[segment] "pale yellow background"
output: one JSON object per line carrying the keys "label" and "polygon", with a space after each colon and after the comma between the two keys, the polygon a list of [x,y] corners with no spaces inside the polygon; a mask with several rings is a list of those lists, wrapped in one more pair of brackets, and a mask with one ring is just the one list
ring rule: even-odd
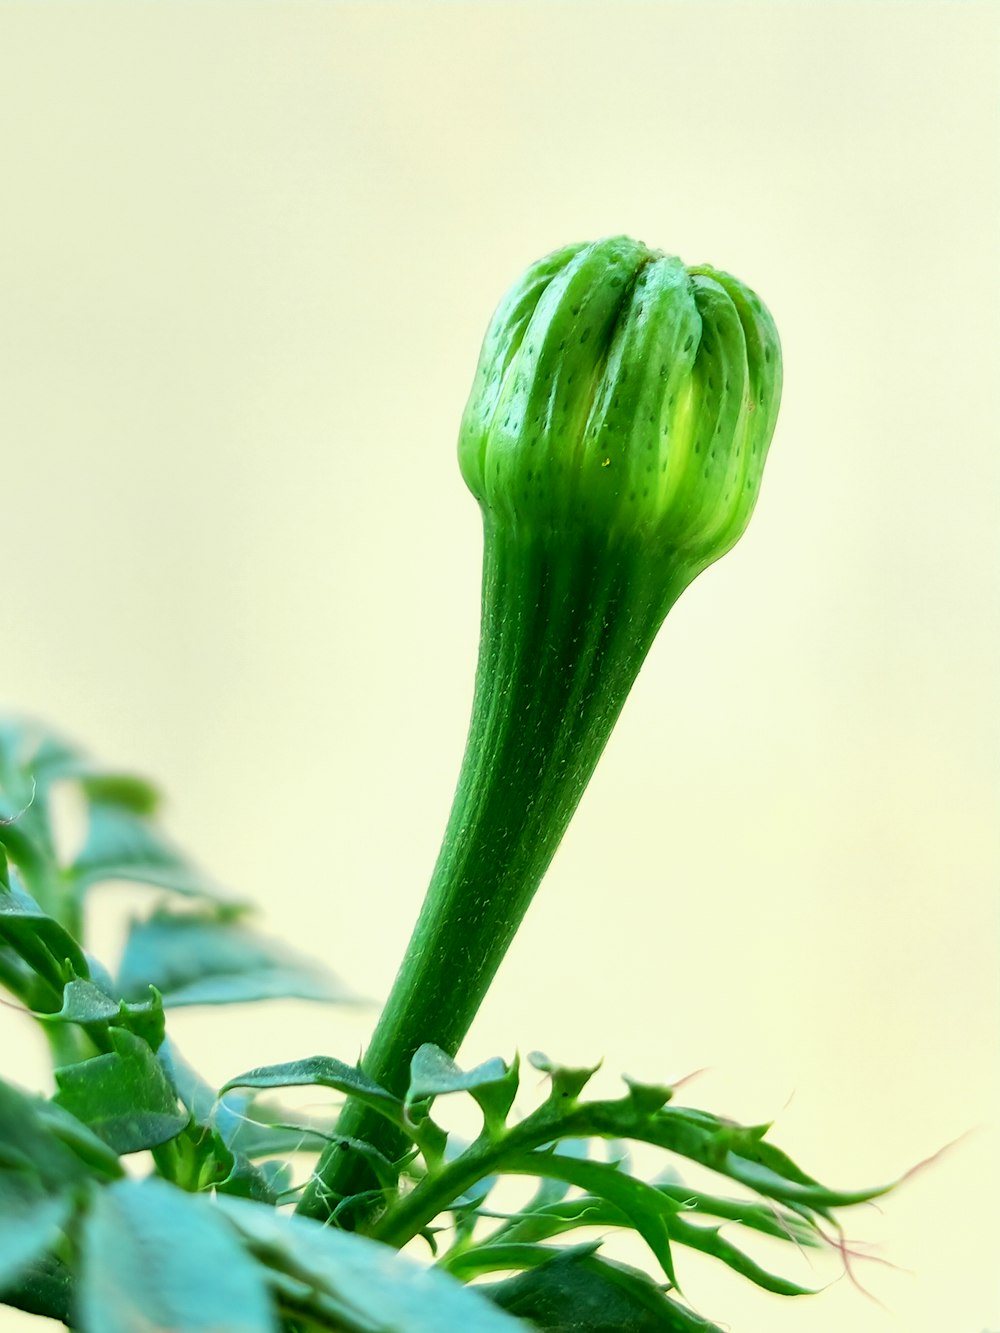
{"label": "pale yellow background", "polygon": [[[658,1079],[709,1067],[684,1096],[747,1120],[777,1118],[776,1139],[825,1180],[855,1186],[893,1177],[963,1134],[963,1141],[881,1207],[856,1213],[848,1230],[902,1270],[862,1263],[856,1272],[884,1309],[843,1281],[810,1302],[781,1302],[684,1256],[681,1273],[698,1308],[739,1333],[978,1333],[997,1330],[997,692],[998,6],[991,4],[33,4],[0,8],[0,429],[3,441],[2,705],[50,718],[109,761],[157,775],[169,795],[168,828],[221,878],[259,900],[270,924],[373,996],[386,992],[437,848],[464,739],[478,625],[479,519],[453,461],[456,430],[488,313],[524,264],[560,244],[619,231],[739,274],[771,304],[785,342],[786,395],[757,512],[745,541],[681,599],[654,649],[599,771],[465,1050],[470,1060],[529,1048]],[[227,1015],[184,1012],[172,1026],[187,1054],[218,1080],[254,1063],[322,1052],[354,1058],[373,1016],[281,1004]],[[27,1020],[0,1009],[4,1074],[44,1087],[44,1054]],[[95,902],[94,944],[113,951],[122,914],[149,898],[107,890]],[[4,1311],[3,1330],[32,1324]]]}

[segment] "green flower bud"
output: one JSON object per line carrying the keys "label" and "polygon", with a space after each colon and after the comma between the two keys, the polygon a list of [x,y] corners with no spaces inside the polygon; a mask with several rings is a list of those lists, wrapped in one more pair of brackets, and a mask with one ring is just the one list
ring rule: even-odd
{"label": "green flower bud", "polygon": [[[705,267],[690,268],[625,237],[564,249],[532,266],[501,303],[489,327],[460,433],[459,456],[463,476],[482,507],[484,526],[482,633],[471,724],[452,812],[428,891],[404,960],[362,1066],[367,1074],[399,1097],[406,1095],[410,1060],[420,1044],[432,1043],[454,1057],[586,787],[642,662],[671,604],[696,575],[731,547],[749,522],[777,412],[781,377],[779,344],[772,320],[757,298],[732,277]],[[373,1183],[331,1148],[301,1206],[318,1216]],[[361,1105],[349,1101],[337,1128],[344,1138],[365,1139],[390,1157],[403,1151],[403,1141]]]}
{"label": "green flower bud", "polygon": [[502,301],[488,329],[460,435],[459,456],[463,477],[487,514],[496,521],[542,532],[600,532],[610,545],[641,544],[646,560],[658,561],[670,584],[688,581],[733,545],[745,528],[755,503],[780,398],[781,352],[772,319],[757,297],[732,277],[704,266],[688,269],[678,260],[624,237],[563,249],[533,265]]}

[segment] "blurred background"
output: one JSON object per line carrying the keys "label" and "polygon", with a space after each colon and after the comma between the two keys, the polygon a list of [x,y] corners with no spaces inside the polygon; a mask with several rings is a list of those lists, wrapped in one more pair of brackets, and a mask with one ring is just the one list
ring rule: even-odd
{"label": "blurred background", "polygon": [[[686,1098],[747,1121],[776,1120],[775,1140],[831,1184],[860,1186],[894,1178],[956,1139],[958,1143],[882,1205],[853,1214],[848,1230],[892,1263],[855,1266],[870,1301],[846,1279],[805,1305],[764,1295],[693,1257],[681,1275],[697,1308],[738,1333],[997,1333],[998,1007],[998,390],[1000,201],[996,5],[972,3],[260,3],[6,3],[0,11],[0,252],[4,555],[1,708],[50,720],[108,762],[155,776],[167,793],[166,827],[216,876],[259,902],[264,923],[376,999],[388,990],[438,847],[464,742],[478,634],[479,516],[456,471],[455,437],[487,317],[525,264],[561,244],[617,232],[739,274],[773,309],[785,346],[785,398],[756,515],[737,550],[701,577],[669,616],[582,806],[464,1050],[469,1061],[539,1047],[557,1058],[662,1081],[705,1067]],[[179,1012],[171,1029],[187,1056],[216,1081],[256,1064],[322,1052],[354,1059],[375,1015],[286,1002],[233,1012]],[[48,1060],[27,1019],[0,1008],[3,1075],[46,1088]],[[112,960],[127,916],[151,899],[110,887],[94,898],[92,947]],[[2,1329],[41,1326],[3,1310]]]}

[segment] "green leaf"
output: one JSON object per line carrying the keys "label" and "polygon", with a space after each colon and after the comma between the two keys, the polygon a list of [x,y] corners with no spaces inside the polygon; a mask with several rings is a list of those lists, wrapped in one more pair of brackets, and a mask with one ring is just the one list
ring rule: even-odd
{"label": "green leaf", "polygon": [[601,1066],[601,1062],[591,1067],[575,1067],[563,1066],[552,1061],[542,1052],[534,1051],[528,1054],[529,1064],[549,1076],[552,1086],[550,1100],[556,1103],[567,1101],[575,1101],[585,1086]]}
{"label": "green leaf", "polygon": [[512,1278],[478,1288],[499,1306],[551,1333],[723,1333],[720,1329],[665,1295],[648,1276],[626,1266],[595,1257],[596,1246],[570,1249]]}
{"label": "green leaf", "polygon": [[207,1198],[190,1195],[160,1180],[123,1181],[97,1193],[83,1230],[81,1276],[76,1310],[81,1333],[134,1333],[164,1329],[174,1333],[278,1333],[278,1326],[261,1267],[247,1253],[232,1230]]}
{"label": "green leaf", "polygon": [[79,977],[89,977],[87,961],[80,947],[70,934],[35,901],[19,884],[15,875],[10,872],[7,886],[0,886],[0,941],[6,942],[41,976],[59,992],[68,976],[66,964]]}
{"label": "green leaf", "polygon": [[665,1200],[651,1185],[625,1174],[614,1165],[572,1157],[557,1152],[534,1151],[503,1161],[504,1170],[558,1179],[607,1200],[621,1211],[646,1242],[671,1282],[676,1285],[671,1253],[669,1234],[664,1219]]}
{"label": "green leaf", "polygon": [[519,1081],[519,1063],[517,1059],[509,1066],[499,1057],[492,1058],[468,1071],[461,1070],[446,1052],[429,1042],[418,1048],[411,1061],[410,1084],[406,1096],[407,1106],[454,1092],[468,1092],[480,1106],[488,1131],[495,1135],[502,1131],[517,1092]]}
{"label": "green leaf", "polygon": [[0,1302],[29,1313],[53,1319],[69,1325],[71,1317],[71,1277],[68,1267],[51,1254],[42,1254],[21,1270],[16,1280],[0,1289]]}
{"label": "green leaf", "polygon": [[302,1216],[284,1216],[266,1207],[222,1196],[216,1204],[242,1233],[249,1247],[266,1263],[337,1304],[348,1327],[373,1333],[435,1333],[460,1329],[464,1333],[515,1333],[521,1326],[483,1299],[474,1289],[467,1288],[439,1272],[419,1266],[392,1249],[357,1234],[340,1231]]}
{"label": "green leaf", "polygon": [[755,1203],[753,1200],[711,1195],[703,1191],[693,1190],[672,1176],[668,1179],[660,1178],[652,1182],[657,1189],[682,1207],[693,1217],[704,1216],[729,1220],[747,1228],[799,1246],[818,1247],[823,1243],[815,1225],[798,1214],[779,1207],[773,1203]]}
{"label": "green leaf", "polygon": [[158,808],[161,800],[159,789],[144,778],[131,774],[103,772],[80,772],[79,781],[83,792],[90,802],[114,806],[144,817],[152,816]]}
{"label": "green leaf", "polygon": [[63,1021],[86,1025],[106,1024],[119,1016],[120,1004],[101,988],[89,980],[74,978],[65,985],[63,993],[63,1005],[56,1013],[38,1016],[44,1021]]}
{"label": "green leaf", "polygon": [[29,1267],[40,1260],[58,1239],[61,1230],[73,1212],[81,1186],[95,1177],[119,1176],[122,1170],[115,1156],[81,1124],[57,1107],[12,1085],[0,1081],[0,1290],[20,1282]]}
{"label": "green leaf", "polygon": [[80,894],[95,883],[122,880],[148,884],[191,897],[230,900],[207,875],[194,866],[155,828],[131,809],[102,799],[91,804],[89,811],[88,832],[83,848],[67,872]]}
{"label": "green leaf", "polygon": [[37,1176],[21,1171],[0,1170],[0,1290],[17,1279],[25,1269],[55,1243],[73,1208],[73,1200],[69,1193],[47,1194]]}
{"label": "green leaf", "polygon": [[816,1294],[816,1289],[807,1288],[764,1269],[721,1234],[720,1228],[695,1224],[678,1215],[667,1217],[667,1225],[671,1239],[719,1259],[732,1269],[762,1288],[776,1294],[787,1296]]}
{"label": "green leaf", "polygon": [[93,1031],[104,1029],[110,1024],[129,1029],[144,1040],[155,1051],[164,1039],[165,1025],[162,1002],[155,989],[148,1000],[131,1003],[114,998],[110,992],[114,985],[108,981],[103,986],[91,981],[75,978],[64,986],[62,1007],[54,1013],[36,1012],[35,1017],[44,1023],[68,1022],[77,1024]]}
{"label": "green leaf", "polygon": [[[496,1243],[491,1240],[481,1244],[473,1245],[439,1261],[439,1267],[464,1281],[476,1276],[490,1272],[523,1270],[536,1267],[572,1252],[568,1249],[528,1242],[505,1241]],[[572,1249],[593,1253],[598,1247],[598,1243],[589,1243]]]}
{"label": "green leaf", "polygon": [[275,1065],[256,1068],[227,1081],[220,1090],[220,1096],[235,1088],[271,1089],[295,1086],[321,1086],[330,1088],[363,1102],[398,1126],[404,1128],[403,1103],[368,1077],[359,1067],[348,1065],[331,1057],[318,1056]]}
{"label": "green leaf", "polygon": [[216,1135],[231,1153],[250,1158],[319,1149],[330,1139],[332,1126],[328,1121],[297,1120],[293,1113],[272,1103],[262,1104],[246,1093],[233,1091],[220,1098],[215,1091],[180,1054],[169,1038],[159,1047],[158,1056],[170,1082],[197,1125]]}
{"label": "green leaf", "polygon": [[85,1061],[56,1069],[55,1076],[58,1088],[54,1101],[77,1117],[118,1153],[126,1154],[157,1146],[175,1137],[188,1125],[189,1116],[178,1108],[177,1097],[154,1053],[144,1040],[121,1028],[110,1028],[109,1035],[114,1048],[112,1052],[95,1056]]}
{"label": "green leaf", "polygon": [[122,1168],[115,1154],[84,1124],[63,1108],[0,1080],[0,1169],[24,1171],[36,1176],[47,1192],[59,1193],[94,1177],[113,1178],[122,1175]]}
{"label": "green leaf", "polygon": [[345,1003],[354,999],[338,980],[321,965],[298,955],[282,944],[252,932],[231,915],[208,911],[182,914],[160,910],[144,921],[132,923],[121,964],[118,981],[122,994],[131,999],[143,994],[151,983],[161,993],[165,1007],[242,1002],[287,997]]}

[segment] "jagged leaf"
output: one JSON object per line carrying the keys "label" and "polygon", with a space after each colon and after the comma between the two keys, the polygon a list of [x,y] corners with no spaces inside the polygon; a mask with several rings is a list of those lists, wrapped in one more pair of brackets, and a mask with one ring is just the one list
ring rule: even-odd
{"label": "jagged leaf", "polygon": [[676,1214],[667,1218],[667,1225],[671,1239],[719,1259],[732,1269],[762,1288],[779,1295],[790,1296],[815,1294],[815,1289],[805,1287],[781,1276],[764,1269],[745,1253],[723,1236],[719,1227],[695,1224]]}

